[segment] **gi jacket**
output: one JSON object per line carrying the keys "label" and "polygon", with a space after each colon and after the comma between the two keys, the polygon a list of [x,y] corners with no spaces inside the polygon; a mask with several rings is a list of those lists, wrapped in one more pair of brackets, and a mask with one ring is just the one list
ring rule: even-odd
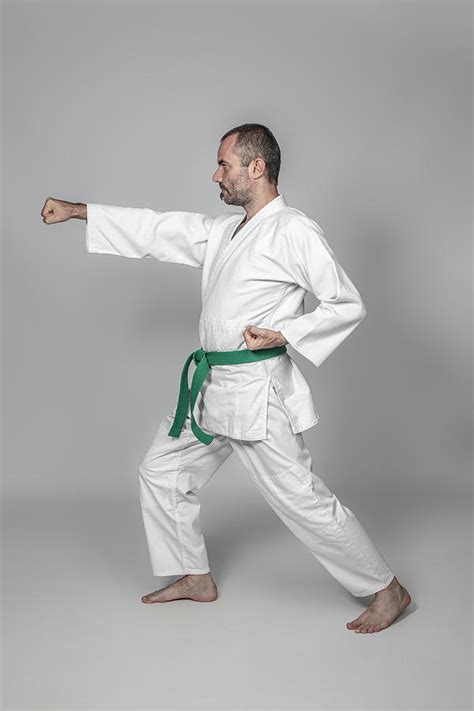
{"label": "gi jacket", "polygon": [[[288,205],[280,193],[262,208],[231,238],[244,213],[228,213],[213,217],[198,213],[91,204],[87,203],[86,251],[135,258],[153,258],[160,261],[179,263],[202,269],[202,308],[199,324],[200,347],[207,351],[226,351],[247,349],[243,333],[248,324],[280,331],[293,348],[318,367],[364,318],[366,311],[360,295],[331,250],[319,225],[301,211]],[[269,387],[273,385],[286,412],[294,434],[314,426],[319,420],[308,383],[290,354],[286,352],[276,357],[246,364],[213,366],[203,385],[194,408],[196,423],[206,432],[246,440],[266,439],[267,435],[267,412]],[[314,294],[320,302],[315,310],[304,314],[304,297],[307,292]],[[178,354],[184,362],[189,353]],[[180,382],[177,376],[176,393]],[[190,367],[190,380],[194,369]]]}

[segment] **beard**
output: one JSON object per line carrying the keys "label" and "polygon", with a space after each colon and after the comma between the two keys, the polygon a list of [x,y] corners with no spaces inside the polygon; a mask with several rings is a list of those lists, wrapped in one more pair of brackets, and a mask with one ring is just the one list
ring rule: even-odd
{"label": "beard", "polygon": [[244,206],[248,204],[251,200],[251,192],[249,188],[245,187],[229,186],[229,188],[221,188],[220,198],[227,204],[231,205],[240,206]]}

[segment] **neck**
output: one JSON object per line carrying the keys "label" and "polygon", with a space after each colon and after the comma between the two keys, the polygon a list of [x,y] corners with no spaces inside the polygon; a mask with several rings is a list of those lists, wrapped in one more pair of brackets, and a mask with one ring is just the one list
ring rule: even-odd
{"label": "neck", "polygon": [[276,186],[274,188],[265,192],[265,194],[253,197],[252,201],[243,206],[246,212],[245,223],[249,220],[261,209],[272,200],[279,195],[278,190]]}

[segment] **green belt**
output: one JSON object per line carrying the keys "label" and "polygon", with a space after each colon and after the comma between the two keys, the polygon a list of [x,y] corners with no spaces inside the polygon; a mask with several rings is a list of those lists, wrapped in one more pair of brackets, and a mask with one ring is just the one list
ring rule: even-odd
{"label": "green belt", "polygon": [[[246,363],[265,359],[277,356],[283,353],[288,349],[283,345],[270,348],[253,350],[248,349],[231,351],[205,351],[201,348],[191,353],[184,365],[181,376],[179,397],[173,424],[167,435],[174,437],[179,437],[183,428],[189,405],[191,418],[191,428],[197,439],[207,445],[211,443],[214,437],[202,431],[194,420],[193,410],[198,394],[210,370],[210,366]],[[188,369],[192,359],[196,366],[190,390],[188,384]]]}

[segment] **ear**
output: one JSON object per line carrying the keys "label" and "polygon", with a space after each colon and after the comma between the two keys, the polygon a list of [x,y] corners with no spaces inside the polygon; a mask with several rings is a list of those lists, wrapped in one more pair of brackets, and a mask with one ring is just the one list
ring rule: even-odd
{"label": "ear", "polygon": [[266,164],[264,158],[258,157],[253,160],[252,172],[252,176],[255,178],[261,177],[265,172]]}

